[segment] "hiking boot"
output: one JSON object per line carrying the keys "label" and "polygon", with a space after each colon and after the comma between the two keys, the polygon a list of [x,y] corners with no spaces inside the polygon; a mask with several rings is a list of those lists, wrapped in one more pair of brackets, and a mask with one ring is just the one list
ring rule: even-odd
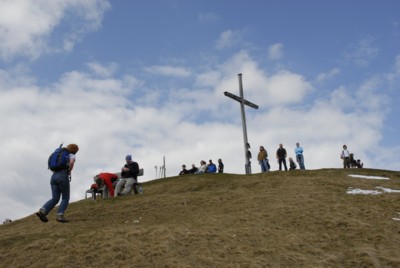
{"label": "hiking boot", "polygon": [[36,214],[42,222],[48,222],[48,219],[44,213],[40,210],[36,213]]}
{"label": "hiking boot", "polygon": [[65,223],[70,221],[65,218],[63,217],[65,216],[57,216],[56,219],[57,222]]}

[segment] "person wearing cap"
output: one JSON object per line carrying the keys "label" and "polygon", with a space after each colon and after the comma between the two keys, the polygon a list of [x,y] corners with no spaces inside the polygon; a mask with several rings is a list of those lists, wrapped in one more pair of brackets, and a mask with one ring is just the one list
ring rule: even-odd
{"label": "person wearing cap", "polygon": [[97,189],[101,190],[102,188],[103,198],[114,197],[114,190],[113,183],[118,180],[118,176],[117,175],[113,173],[109,173],[105,172],[106,173],[101,173],[95,176],[94,177],[94,181],[96,182],[97,188]]}
{"label": "person wearing cap", "polygon": [[[139,173],[139,166],[137,162],[132,161],[132,156],[130,155],[125,156],[126,164],[121,169],[121,178],[116,185],[115,189],[115,193],[117,196],[130,194],[133,186],[134,193],[137,194],[139,193],[137,187],[137,177]],[[120,192],[123,186],[124,187],[124,191]]]}

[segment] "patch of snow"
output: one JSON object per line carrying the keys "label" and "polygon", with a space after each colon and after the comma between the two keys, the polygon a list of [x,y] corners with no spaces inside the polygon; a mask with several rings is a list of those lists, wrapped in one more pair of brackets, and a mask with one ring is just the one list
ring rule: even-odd
{"label": "patch of snow", "polygon": [[382,194],[382,192],[375,190],[365,190],[353,188],[349,188],[346,192],[348,194],[355,194],[353,195],[357,194],[372,195],[377,195]]}
{"label": "patch of snow", "polygon": [[373,195],[377,195],[385,193],[400,193],[400,190],[395,190],[387,188],[381,187],[376,187],[374,188],[378,190],[365,190],[349,187],[346,192],[348,194],[356,194]]}
{"label": "patch of snow", "polygon": [[370,176],[360,175],[354,174],[350,174],[347,176],[358,178],[368,179],[381,180],[390,180],[390,178],[377,176]]}
{"label": "patch of snow", "polygon": [[400,193],[400,190],[395,190],[387,188],[381,187],[377,187],[375,188],[380,189],[384,192],[391,193]]}

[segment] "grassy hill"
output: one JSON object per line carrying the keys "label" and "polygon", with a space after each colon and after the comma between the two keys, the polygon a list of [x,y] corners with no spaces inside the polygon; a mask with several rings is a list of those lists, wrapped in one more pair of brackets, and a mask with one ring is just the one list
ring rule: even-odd
{"label": "grassy hill", "polygon": [[[345,192],[351,187],[367,190],[374,190],[378,187],[400,190],[400,172],[368,169],[325,169],[309,171],[272,172],[250,175],[217,174],[189,175],[157,180],[144,184],[144,194],[113,199],[83,200],[71,204],[66,215],[71,222],[62,224],[55,221],[54,211],[50,214],[48,223],[41,223],[35,214],[0,227],[0,267],[400,267],[400,222],[392,218],[400,218],[400,193],[385,193],[378,195],[353,195]],[[349,174],[387,177],[391,180],[374,180],[349,177]]]}

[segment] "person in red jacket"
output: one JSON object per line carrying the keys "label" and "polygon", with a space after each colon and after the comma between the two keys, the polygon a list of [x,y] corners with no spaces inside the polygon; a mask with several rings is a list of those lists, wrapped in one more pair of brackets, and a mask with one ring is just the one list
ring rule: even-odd
{"label": "person in red jacket", "polygon": [[113,183],[118,180],[118,176],[116,174],[112,173],[100,173],[94,177],[95,182],[96,182],[98,190],[99,189],[103,189],[103,198],[114,197],[114,188]]}

